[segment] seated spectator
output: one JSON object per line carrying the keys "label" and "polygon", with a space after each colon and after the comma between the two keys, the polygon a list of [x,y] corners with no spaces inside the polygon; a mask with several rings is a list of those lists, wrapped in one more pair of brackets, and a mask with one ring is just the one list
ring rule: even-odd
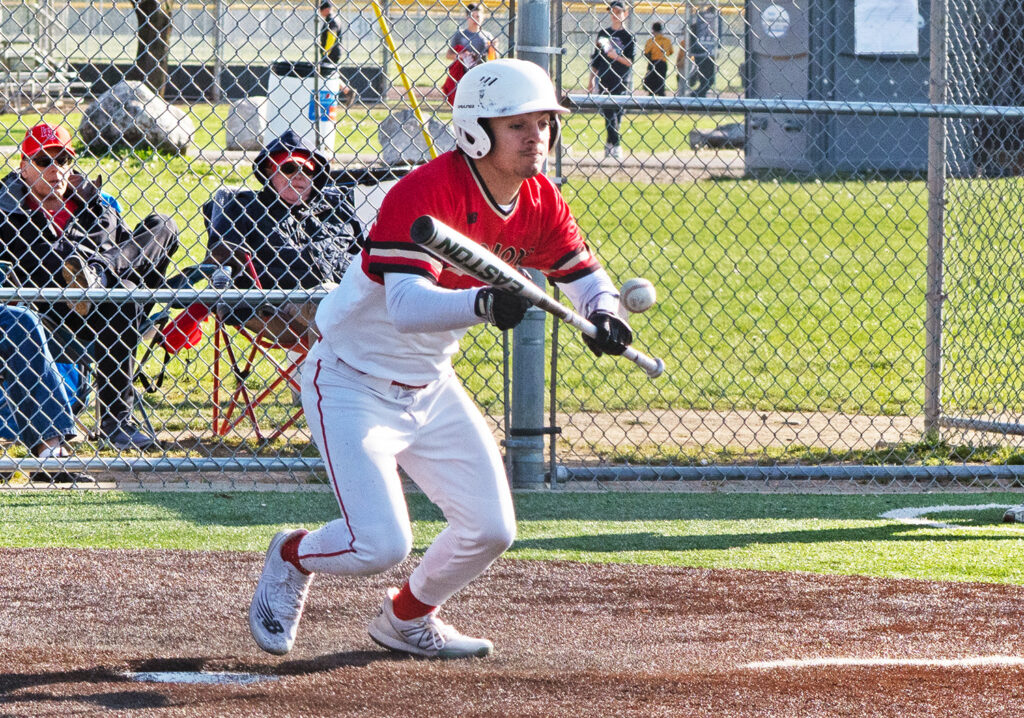
{"label": "seated spectator", "polygon": [[[262,185],[259,190],[219,191],[204,210],[207,216],[209,238],[208,261],[231,266],[235,288],[292,289],[316,289],[337,284],[359,246],[361,230],[346,194],[337,187],[329,185],[329,167],[326,158],[305,145],[295,132],[289,130],[273,141],[256,157],[253,166],[254,174]],[[221,313],[228,324],[241,325],[279,344],[287,346],[305,342],[312,336],[315,307],[305,302],[289,302],[275,306],[266,304],[237,304]]]}
{"label": "seated spectator", "polygon": [[[0,381],[3,385],[1,395],[8,411],[0,412],[0,437],[19,439],[28,447],[34,457],[41,458],[69,457],[71,453],[66,441],[75,435],[72,400],[68,396],[60,373],[48,348],[48,338],[37,316],[28,307],[0,305]],[[92,483],[93,479],[86,474],[62,470],[52,472],[40,470],[29,475],[31,481],[77,484]],[[8,430],[13,430],[13,436],[9,436]]]}
{"label": "seated spectator", "polygon": [[[100,190],[101,182],[74,171],[75,154],[70,134],[64,128],[41,122],[27,132],[21,145],[20,168],[0,179],[0,259],[13,265],[7,283],[21,287],[110,288],[158,287],[162,284],[169,259],[178,246],[178,232],[173,220],[158,214],[147,216],[132,233],[126,226],[115,200]],[[155,447],[157,439],[140,430],[133,417],[136,396],[132,385],[134,355],[148,306],[141,303],[37,302],[35,310],[50,334],[53,356],[79,364],[90,349],[95,366],[100,435],[118,449]],[[59,343],[52,340],[57,333],[71,340]]]}

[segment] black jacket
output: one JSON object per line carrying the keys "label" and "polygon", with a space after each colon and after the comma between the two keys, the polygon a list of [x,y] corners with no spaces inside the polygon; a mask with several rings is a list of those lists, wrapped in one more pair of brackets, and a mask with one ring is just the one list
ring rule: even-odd
{"label": "black jacket", "polygon": [[79,206],[62,232],[58,234],[43,211],[26,209],[24,201],[28,191],[18,171],[13,171],[0,180],[0,261],[11,263],[12,269],[7,278],[7,285],[26,287],[62,287],[67,285],[61,274],[63,263],[71,254],[76,253],[86,260],[106,264],[99,253],[111,250],[130,238],[131,234],[121,218],[115,200],[100,191],[99,184],[78,173],[73,174],[65,198],[73,198]]}
{"label": "black jacket", "polygon": [[603,41],[608,42],[618,53],[633,62],[635,54],[635,42],[633,36],[626,29],[614,30],[610,28],[605,28],[598,31],[594,50],[590,58],[590,66],[596,74],[599,90],[613,94],[629,94],[628,78],[632,68],[622,63],[610,59],[606,51],[601,48]]}
{"label": "black jacket", "polygon": [[328,17],[321,19],[322,25],[319,41],[321,54],[321,58],[335,64],[339,64],[341,60],[341,37],[342,29],[338,20],[332,12]]}
{"label": "black jacket", "polygon": [[[24,203],[28,190],[18,171],[13,171],[0,180],[0,262],[10,263],[11,269],[4,282],[7,286],[33,288],[68,286],[61,272],[65,260],[73,253],[96,264],[107,265],[100,252],[115,248],[119,243],[130,239],[131,234],[121,217],[116,202],[111,196],[101,192],[99,183],[77,173],[72,174],[65,198],[73,197],[80,206],[59,236],[43,211],[28,209]],[[52,332],[61,329],[61,337],[54,337],[51,348],[57,356],[78,358],[85,353],[76,338],[85,336],[85,319],[71,309],[67,302],[38,302],[32,306]]]}
{"label": "black jacket", "polygon": [[259,154],[254,162],[254,173],[264,185],[260,191],[245,190],[218,193],[204,209],[209,233],[209,257],[218,262],[231,264],[235,271],[235,287],[246,288],[255,286],[241,262],[243,254],[250,255],[256,275],[264,289],[316,288],[327,282],[339,282],[353,255],[359,251],[362,232],[347,192],[335,186],[328,186],[329,174],[327,159],[318,153],[311,153],[317,168],[312,196],[307,204],[291,207],[282,202],[269,183],[264,164],[270,155],[281,150],[311,152],[292,131],[288,131]]}

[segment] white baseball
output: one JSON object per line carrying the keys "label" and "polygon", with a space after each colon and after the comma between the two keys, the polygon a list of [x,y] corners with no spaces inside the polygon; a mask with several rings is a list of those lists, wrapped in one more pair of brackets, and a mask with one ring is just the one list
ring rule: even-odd
{"label": "white baseball", "polygon": [[646,311],[654,305],[657,299],[655,287],[649,280],[642,278],[633,278],[626,281],[622,286],[620,292],[620,304],[631,313],[637,313]]}

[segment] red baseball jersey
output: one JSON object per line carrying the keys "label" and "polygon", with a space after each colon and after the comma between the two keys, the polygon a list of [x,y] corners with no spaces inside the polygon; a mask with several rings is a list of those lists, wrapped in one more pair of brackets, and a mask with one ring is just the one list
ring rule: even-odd
{"label": "red baseball jersey", "polygon": [[465,289],[482,286],[480,282],[440,262],[411,240],[409,232],[413,221],[427,213],[486,246],[511,265],[539,269],[553,281],[569,282],[599,270],[601,266],[586,246],[564,199],[548,179],[540,175],[524,182],[514,204],[506,210],[496,204],[466,156],[452,151],[411,172],[392,188],[383,201],[362,257],[361,270],[354,268],[345,273],[337,289],[322,301],[315,320],[323,338],[338,358],[363,373],[417,386],[428,384],[451,370],[450,359],[466,329],[411,333],[399,332],[389,317],[383,275],[388,272],[410,273],[430,278],[446,289]]}
{"label": "red baseball jersey", "polygon": [[471,162],[461,152],[450,152],[417,169],[398,182],[384,199],[376,222],[370,232],[368,248],[362,255],[362,269],[373,281],[382,282],[383,273],[390,271],[418,274],[434,278],[443,288],[458,289],[482,286],[480,282],[440,262],[411,241],[409,233],[411,225],[418,217],[428,214],[490,249],[496,255],[511,265],[538,269],[554,282],[570,282],[598,269],[599,264],[586,245],[566,202],[547,177],[539,175],[524,181],[513,205],[506,212],[494,201]]}

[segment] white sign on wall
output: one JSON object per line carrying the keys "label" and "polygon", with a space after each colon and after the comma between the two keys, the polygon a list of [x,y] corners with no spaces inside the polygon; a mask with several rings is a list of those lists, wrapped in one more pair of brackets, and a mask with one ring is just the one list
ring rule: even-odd
{"label": "white sign on wall", "polygon": [[788,11],[784,8],[778,5],[773,4],[766,7],[761,15],[761,19],[765,35],[777,39],[782,37],[787,34],[790,28],[790,17]]}
{"label": "white sign on wall", "polygon": [[854,10],[855,40],[855,54],[860,55],[887,54],[917,54],[919,50],[919,37],[920,17],[918,11],[918,0],[855,0]]}

